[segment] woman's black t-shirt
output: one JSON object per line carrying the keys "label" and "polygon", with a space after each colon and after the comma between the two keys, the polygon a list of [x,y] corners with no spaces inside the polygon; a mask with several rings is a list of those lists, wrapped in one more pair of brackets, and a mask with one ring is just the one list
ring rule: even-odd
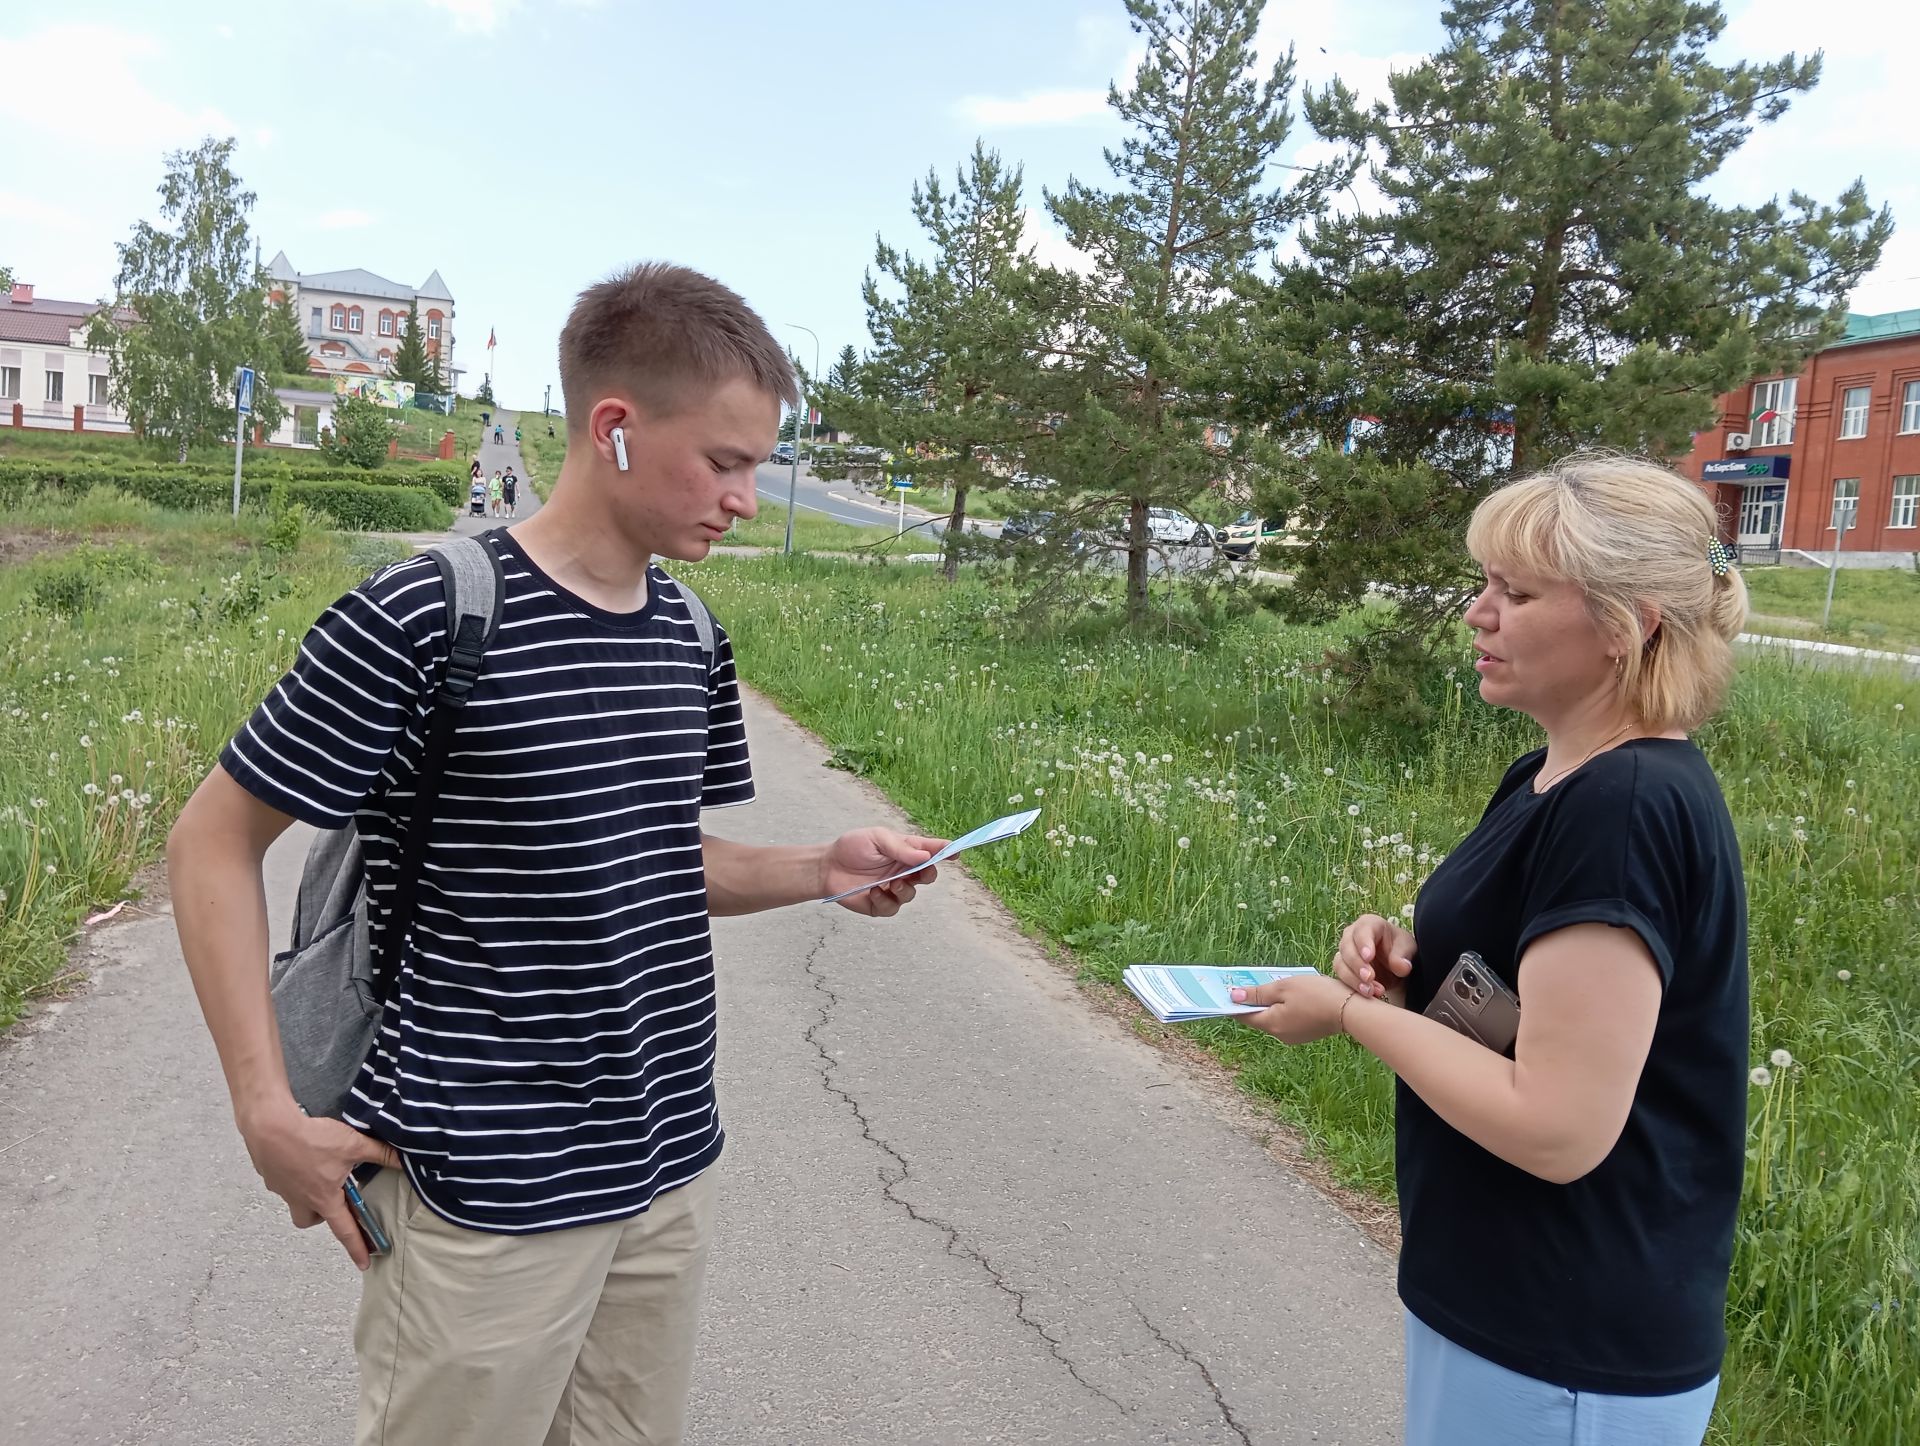
{"label": "woman's black t-shirt", "polygon": [[1570,1185],[1553,1184],[1502,1161],[1443,1121],[1403,1083],[1397,1085],[1396,1157],[1404,1241],[1399,1268],[1400,1296],[1414,1315],[1452,1342],[1507,1368],[1572,1390],[1639,1395],[1669,1394],[1701,1386],[1717,1375],[1724,1350],[1724,1309],[1744,1156],[1748,1044],[1748,985],[1745,890],[1736,835],[1712,769],[1691,740],[1641,739],[1599,755],[1541,795],[1532,791],[1545,751],[1528,754],[1511,766],[1477,827],[1437,868],[1420,891],[1414,922],[1418,951],[1408,989],[1408,1007],[1423,1010],[1459,954],[1471,949],[1515,989],[1519,962],[1532,941],[1572,924],[1601,923],[1635,931],[1661,971],[1663,994],[1654,1036],[1622,1136],[1599,1167]]}

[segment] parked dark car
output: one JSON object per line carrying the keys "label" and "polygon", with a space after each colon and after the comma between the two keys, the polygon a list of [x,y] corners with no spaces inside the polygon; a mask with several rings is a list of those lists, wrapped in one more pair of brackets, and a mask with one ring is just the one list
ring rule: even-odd
{"label": "parked dark car", "polygon": [[769,460],[772,464],[789,465],[795,461],[795,448],[792,442],[782,442],[778,444]]}

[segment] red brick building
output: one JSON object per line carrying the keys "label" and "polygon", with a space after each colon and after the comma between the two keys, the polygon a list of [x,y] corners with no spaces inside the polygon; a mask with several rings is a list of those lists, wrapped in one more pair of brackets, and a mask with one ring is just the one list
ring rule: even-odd
{"label": "red brick building", "polygon": [[1863,563],[1903,561],[1920,548],[1920,309],[1873,316],[1850,315],[1842,339],[1809,359],[1799,376],[1763,378],[1719,398],[1720,424],[1696,435],[1694,450],[1675,465],[1706,487],[1721,511],[1727,535],[1752,554],[1776,549],[1830,555],[1841,510],[1851,515],[1841,552]]}

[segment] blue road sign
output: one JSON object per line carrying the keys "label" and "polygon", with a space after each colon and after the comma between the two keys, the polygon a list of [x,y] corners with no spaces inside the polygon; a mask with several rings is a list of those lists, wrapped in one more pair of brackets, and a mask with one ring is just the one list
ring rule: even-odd
{"label": "blue road sign", "polygon": [[895,477],[890,484],[892,488],[901,491],[912,490],[914,485],[910,476]]}
{"label": "blue road sign", "polygon": [[255,374],[253,369],[244,367],[239,370],[236,390],[238,413],[251,414]]}

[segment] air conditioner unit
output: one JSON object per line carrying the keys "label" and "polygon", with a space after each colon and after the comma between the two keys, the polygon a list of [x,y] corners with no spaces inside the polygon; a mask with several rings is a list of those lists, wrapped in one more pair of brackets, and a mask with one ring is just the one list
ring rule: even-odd
{"label": "air conditioner unit", "polygon": [[1741,432],[1729,433],[1724,444],[1727,451],[1742,452],[1749,450],[1751,443],[1750,433]]}

